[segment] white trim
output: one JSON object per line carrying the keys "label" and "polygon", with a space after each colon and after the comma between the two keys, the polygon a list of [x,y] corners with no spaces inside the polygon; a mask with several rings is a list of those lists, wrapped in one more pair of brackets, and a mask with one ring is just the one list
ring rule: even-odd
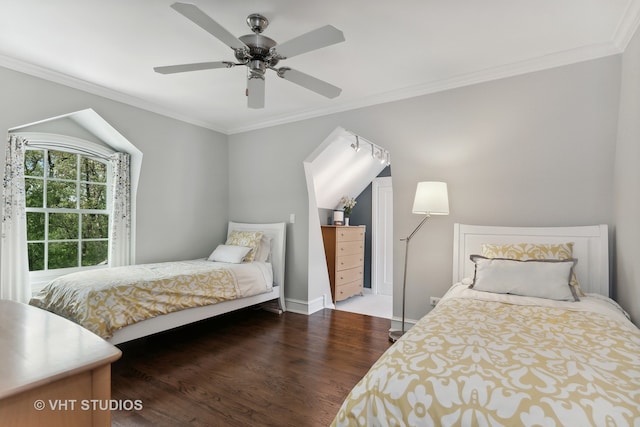
{"label": "white trim", "polygon": [[431,94],[453,89],[548,69],[601,58],[622,53],[613,43],[600,43],[554,53],[513,63],[467,73],[454,77],[399,89],[347,102],[337,103],[328,108],[316,109],[302,111],[295,114],[285,114],[265,120],[227,129],[227,135],[235,134],[317,117],[400,100]]}
{"label": "white trim", "polygon": [[225,131],[221,126],[211,122],[204,121],[187,116],[166,108],[162,106],[128,94],[101,86],[54,70],[0,54],[0,66],[73,88],[102,97],[136,107],[187,123],[224,133]]}
{"label": "white trim", "polygon": [[623,53],[621,47],[625,47],[638,25],[638,13],[635,9],[631,12],[626,14],[616,33],[616,41],[584,46],[483,70],[477,70],[451,78],[403,88],[355,100],[336,103],[327,108],[308,109],[294,113],[286,113],[263,120],[259,120],[233,127],[228,127],[218,123],[189,117],[154,103],[45,68],[6,56],[0,54],[0,66],[58,83],[172,118],[229,135],[250,131],[380,104],[440,92],[447,90],[571,64]]}
{"label": "white trim", "polygon": [[580,288],[585,292],[597,293],[608,297],[610,292],[608,238],[608,226],[605,224],[590,226],[562,227],[504,227],[468,225],[456,223],[454,227],[453,256],[453,282],[457,283],[466,277],[473,277],[474,264],[469,260],[469,255],[481,253],[481,243],[520,243],[524,242],[539,243],[553,243],[574,242],[573,255],[578,261],[575,269]]}
{"label": "white trim", "polygon": [[[372,218],[371,241],[372,254],[371,255],[371,289],[374,294],[389,295],[393,296],[393,284],[388,290],[384,286],[384,280],[380,284],[381,266],[386,260],[381,252],[385,242],[382,242],[380,238],[382,233],[378,226],[379,222],[379,217],[381,209],[386,209],[391,211],[391,216],[393,213],[393,205],[380,206],[380,193],[381,183],[383,188],[390,188],[393,193],[393,185],[392,176],[386,177],[377,177],[372,182]],[[387,224],[393,233],[392,216],[391,218],[391,224]]]}
{"label": "white trim", "polygon": [[70,136],[50,133],[36,132],[14,132],[10,131],[9,133],[15,135],[20,136],[27,140],[27,147],[51,149],[51,144],[56,148],[63,148],[67,150],[72,150],[82,155],[95,155],[107,158],[116,151],[91,141]]}
{"label": "white trim", "polygon": [[288,311],[300,314],[309,315],[321,310],[325,308],[324,303],[325,298],[319,297],[315,299],[310,301],[304,301],[295,299],[291,299],[287,298],[286,301]]}
{"label": "white trim", "polygon": [[623,16],[614,34],[614,43],[621,53],[625,51],[629,43],[640,26],[640,2],[636,1],[630,1],[628,7]]}

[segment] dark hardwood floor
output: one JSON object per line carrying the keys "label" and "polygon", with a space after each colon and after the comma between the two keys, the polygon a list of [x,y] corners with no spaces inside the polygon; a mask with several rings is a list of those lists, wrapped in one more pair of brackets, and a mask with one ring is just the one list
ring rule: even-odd
{"label": "dark hardwood floor", "polygon": [[184,426],[329,426],[346,395],[390,344],[387,338],[390,320],[327,309],[308,316],[288,312],[280,315],[261,310],[247,309],[121,345],[123,357],[112,366],[112,400],[141,400],[143,408],[138,411],[112,411],[112,421],[114,426]]}

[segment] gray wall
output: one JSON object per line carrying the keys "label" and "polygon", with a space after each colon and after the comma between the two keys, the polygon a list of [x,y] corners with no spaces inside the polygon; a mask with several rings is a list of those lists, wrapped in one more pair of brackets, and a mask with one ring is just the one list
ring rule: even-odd
{"label": "gray wall", "polygon": [[291,213],[295,214],[296,222],[287,226],[287,242],[285,292],[287,298],[302,301],[308,301],[307,273],[308,265],[308,200],[303,162],[307,157],[336,127],[335,117],[323,117],[315,120],[298,122],[229,136],[229,219],[250,222],[265,222],[288,221]]}
{"label": "gray wall", "polygon": [[640,325],[640,244],[640,168],[638,164],[640,156],[640,33],[637,32],[625,51],[622,62],[622,72],[619,129],[615,166],[615,205],[616,243],[615,247],[616,257],[615,271],[617,288],[616,294],[617,299],[625,310],[630,313],[635,324]]}
{"label": "gray wall", "polygon": [[[0,100],[0,129],[5,133],[10,128],[88,108],[92,108],[124,136],[143,152],[144,157],[138,190],[137,211],[136,259],[137,263],[197,258],[207,256],[226,235],[228,196],[227,139],[225,135],[64,86],[0,67],[0,85],[2,89]],[[6,136],[0,139],[0,161],[4,164]]]}
{"label": "gray wall", "polygon": [[[621,61],[619,55],[443,92],[235,135],[229,136],[230,182],[230,217],[248,220],[286,220],[290,212],[296,212],[298,222],[289,228],[288,277],[287,297],[303,300],[307,295],[307,195],[302,161],[338,125],[364,136],[390,150],[393,164],[394,206],[394,236],[404,236],[416,226],[421,217],[410,214],[416,183],[423,180],[442,180],[449,183],[451,215],[432,219],[413,240],[409,262],[407,301],[407,318],[417,319],[429,310],[429,295],[441,296],[451,284],[452,232],[454,222],[491,225],[550,226],[613,223],[613,170],[618,114]],[[394,316],[401,312],[400,285],[402,280],[403,246],[396,241],[394,251]]]}
{"label": "gray wall", "polygon": [[[287,227],[287,298],[307,300],[308,214],[307,194],[302,161],[338,126],[343,126],[390,150],[393,163],[394,195],[394,235],[403,236],[412,230],[421,218],[410,213],[416,181],[440,179],[449,183],[451,216],[433,218],[412,241],[408,278],[407,317],[415,320],[428,311],[428,296],[441,296],[451,283],[452,223],[543,226],[547,225],[614,224],[614,188],[618,237],[617,292],[626,308],[638,318],[638,291],[634,247],[638,233],[637,174],[633,161],[638,158],[638,64],[640,56],[637,35],[624,57],[615,56],[400,101],[249,132],[227,136],[1,67],[0,130],[87,108],[97,112],[144,153],[138,200],[137,262],[149,262],[206,256],[224,236],[227,220],[250,221],[287,221],[293,212],[297,221]],[[395,282],[394,315],[399,316],[403,247],[397,241],[394,253]],[[618,129],[620,134],[617,156],[615,151]],[[4,139],[0,157],[4,160]],[[614,160],[617,167],[614,187]],[[623,91],[620,99],[621,71]]]}

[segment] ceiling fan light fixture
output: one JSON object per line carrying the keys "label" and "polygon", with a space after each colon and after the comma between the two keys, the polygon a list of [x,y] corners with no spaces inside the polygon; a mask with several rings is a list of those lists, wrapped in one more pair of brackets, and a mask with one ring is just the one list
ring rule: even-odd
{"label": "ceiling fan light fixture", "polygon": [[281,78],[328,98],[335,98],[341,93],[341,89],[315,77],[287,67],[275,68],[279,61],[285,59],[345,41],[343,33],[331,25],[326,25],[279,44],[272,39],[261,34],[269,25],[268,19],[257,12],[248,16],[246,22],[253,33],[237,37],[233,35],[194,4],[177,2],[170,5],[173,9],[231,48],[238,63],[223,61],[155,67],[155,71],[162,74],[170,74],[191,71],[219,68],[229,68],[241,64],[248,68],[247,79],[249,103],[249,108],[264,108],[264,83],[266,69],[272,69]]}

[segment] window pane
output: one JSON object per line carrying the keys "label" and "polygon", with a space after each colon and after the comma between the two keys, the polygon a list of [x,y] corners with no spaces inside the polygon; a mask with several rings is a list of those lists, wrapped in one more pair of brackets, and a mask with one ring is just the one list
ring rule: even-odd
{"label": "window pane", "polygon": [[43,191],[44,181],[41,179],[25,178],[25,189],[26,207],[43,207]]}
{"label": "window pane", "polygon": [[91,266],[103,264],[107,264],[108,256],[108,241],[91,241],[89,242],[83,242],[82,247],[82,266]]}
{"label": "window pane", "polygon": [[108,221],[109,217],[105,214],[82,214],[82,238],[86,239],[101,238],[108,238]]}
{"label": "window pane", "polygon": [[44,270],[44,243],[28,243],[28,255],[29,271],[35,271]]}
{"label": "window pane", "polygon": [[27,241],[40,240],[44,240],[45,236],[45,213],[39,212],[26,212],[27,226]]}
{"label": "window pane", "polygon": [[48,162],[48,176],[52,178],[69,179],[77,180],[77,155],[63,152],[50,150],[48,153],[47,164]]}
{"label": "window pane", "polygon": [[66,182],[48,181],[47,188],[47,207],[54,208],[71,208],[75,209],[77,206],[76,182]]}
{"label": "window pane", "polygon": [[49,243],[48,264],[48,269],[52,269],[72,267],[78,267],[78,242],[58,242],[58,243]]}
{"label": "window pane", "polygon": [[84,157],[81,157],[81,173],[80,180],[84,181],[95,182],[99,182],[106,183],[107,179],[107,165],[102,162]]}
{"label": "window pane", "polygon": [[25,155],[25,175],[30,176],[35,176],[44,177],[44,150],[26,150]]}
{"label": "window pane", "polygon": [[79,215],[74,213],[49,213],[49,240],[59,240],[78,239]]}
{"label": "window pane", "polygon": [[80,204],[82,209],[106,209],[106,185],[100,184],[86,184],[82,183],[81,186]]}

